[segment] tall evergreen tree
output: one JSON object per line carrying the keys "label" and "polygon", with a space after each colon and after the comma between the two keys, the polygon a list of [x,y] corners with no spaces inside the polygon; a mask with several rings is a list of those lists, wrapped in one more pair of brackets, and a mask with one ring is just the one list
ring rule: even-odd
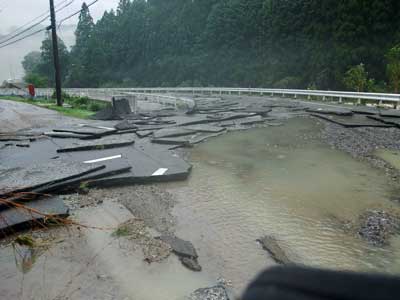
{"label": "tall evergreen tree", "polygon": [[79,17],[79,21],[75,33],[76,41],[74,46],[71,51],[71,71],[68,80],[70,85],[81,87],[85,87],[92,86],[92,71],[89,67],[91,59],[92,59],[91,54],[92,49],[90,47],[94,26],[93,18],[91,16],[87,4],[84,2],[82,5],[81,11]]}

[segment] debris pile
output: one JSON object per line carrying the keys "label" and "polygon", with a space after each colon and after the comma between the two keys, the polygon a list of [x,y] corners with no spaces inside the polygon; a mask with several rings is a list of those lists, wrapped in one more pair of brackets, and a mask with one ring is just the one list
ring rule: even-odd
{"label": "debris pile", "polygon": [[193,292],[190,296],[185,299],[189,300],[206,300],[204,299],[211,300],[229,300],[230,298],[227,292],[225,287],[221,285],[218,285],[213,287],[207,288],[201,288]]}
{"label": "debris pile", "polygon": [[399,233],[400,227],[400,223],[399,218],[387,212],[379,210],[371,210],[360,216],[360,220],[361,224],[358,232],[361,237],[371,244],[375,246],[383,246],[388,245],[390,237],[395,234]]}

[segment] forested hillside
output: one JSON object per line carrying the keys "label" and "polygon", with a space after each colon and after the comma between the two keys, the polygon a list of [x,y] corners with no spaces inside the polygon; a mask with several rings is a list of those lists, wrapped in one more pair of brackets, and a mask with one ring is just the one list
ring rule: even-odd
{"label": "forested hillside", "polygon": [[[95,25],[86,6],[82,11],[76,34],[76,44],[69,52],[63,48],[64,85],[75,87],[128,86],[221,86],[346,89],[369,90],[396,90],[400,71],[400,48],[395,46],[400,42],[400,2],[396,0],[150,0],[121,0],[117,11],[106,12]],[[43,64],[51,64],[46,41],[42,50],[42,60],[37,68],[30,72],[29,76],[46,76],[50,84],[52,80]]]}

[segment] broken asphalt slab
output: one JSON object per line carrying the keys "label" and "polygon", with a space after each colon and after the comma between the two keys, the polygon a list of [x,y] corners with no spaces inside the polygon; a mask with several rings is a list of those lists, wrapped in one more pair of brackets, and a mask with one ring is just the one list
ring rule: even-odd
{"label": "broken asphalt slab", "polygon": [[352,116],[353,114],[353,112],[351,110],[343,108],[327,107],[313,107],[315,108],[310,108],[306,109],[307,112],[312,113],[327,115],[346,116]]}
{"label": "broken asphalt slab", "polygon": [[[27,202],[24,203],[24,208],[11,207],[0,212],[0,237],[4,237],[5,235],[13,233],[16,231],[28,228],[36,227],[40,224],[44,225],[52,219],[47,217],[50,216],[60,218],[65,218],[69,216],[69,209],[59,197],[43,197],[43,198]],[[57,224],[57,222],[53,222],[52,224]]]}
{"label": "broken asphalt slab", "polygon": [[370,118],[370,119],[378,121],[385,124],[394,126],[399,127],[400,127],[400,118],[394,117],[385,117],[374,115],[373,117],[372,115],[367,117]]}
{"label": "broken asphalt slab", "polygon": [[371,116],[362,115],[344,116],[324,115],[311,113],[313,114],[310,115],[330,122],[331,122],[342,126],[347,128],[366,127],[371,127],[386,128],[393,127],[393,125],[385,124],[370,118]]}
{"label": "broken asphalt slab", "polygon": [[217,126],[213,126],[208,124],[200,124],[198,125],[193,125],[185,127],[183,128],[190,130],[198,132],[213,133],[218,133],[226,130],[225,128]]}
{"label": "broken asphalt slab", "polygon": [[128,161],[119,155],[111,157],[99,158],[88,161],[84,163],[96,163],[100,160],[105,167],[106,168],[76,178],[62,181],[58,183],[53,183],[36,188],[31,192],[38,193],[56,193],[74,191],[79,190],[83,187],[86,187],[90,181],[117,175],[128,173],[132,168]]}
{"label": "broken asphalt slab", "polygon": [[350,109],[354,113],[359,114],[370,115],[374,115],[379,114],[379,109],[375,107],[363,106],[358,106]]}
{"label": "broken asphalt slab", "polygon": [[[138,142],[134,145],[116,149],[104,150],[104,155],[111,156],[119,153],[125,158],[132,167],[130,172],[92,181],[88,184],[93,187],[100,186],[112,186],[158,182],[185,180],[189,176],[192,166],[176,155],[161,146],[153,144],[150,141],[144,140]],[[88,157],[88,152],[82,152],[85,156]],[[82,154],[78,157],[82,158]]]}
{"label": "broken asphalt slab", "polygon": [[400,118],[400,110],[394,109],[384,109],[380,110],[380,116],[384,117],[399,118]]}
{"label": "broken asphalt slab", "polygon": [[102,128],[84,127],[81,127],[77,128],[61,128],[53,129],[53,132],[62,133],[70,133],[80,135],[89,135],[100,137],[98,136],[103,136],[113,134],[117,132],[117,129],[112,128],[106,129]]}
{"label": "broken asphalt slab", "polygon": [[57,150],[58,153],[69,152],[81,151],[98,150],[117,148],[131,145],[135,143],[136,135],[132,136],[132,133],[130,136],[126,135],[120,136],[119,135],[111,136],[105,138],[87,142],[76,142],[72,144],[65,146]]}
{"label": "broken asphalt slab", "polygon": [[77,163],[71,162],[54,160],[46,163],[26,165],[25,167],[4,168],[0,169],[0,194],[6,194],[20,192],[29,192],[36,188],[53,183],[56,183],[85,175],[99,170],[105,167],[102,165]]}
{"label": "broken asphalt slab", "polygon": [[158,130],[154,132],[154,138],[158,139],[159,138],[177,137],[191,135],[195,134],[196,132],[192,130],[185,128],[179,127],[176,127],[172,128],[166,128]]}

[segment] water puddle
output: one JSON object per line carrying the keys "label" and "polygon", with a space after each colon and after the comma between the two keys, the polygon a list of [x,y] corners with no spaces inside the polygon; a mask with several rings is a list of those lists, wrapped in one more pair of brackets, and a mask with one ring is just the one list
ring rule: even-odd
{"label": "water puddle", "polygon": [[399,170],[400,170],[400,151],[387,149],[377,149],[374,154],[378,157],[382,159],[388,163],[393,167]]}
{"label": "water puddle", "polygon": [[393,238],[389,247],[379,248],[371,246],[352,232],[346,230],[345,222],[357,220],[360,214],[369,209],[399,210],[397,205],[389,200],[391,191],[384,174],[352,158],[347,154],[332,149],[316,138],[321,127],[317,121],[311,119],[298,118],[289,120],[283,127],[260,128],[244,132],[230,133],[194,148],[192,154],[193,171],[190,180],[183,183],[166,185],[179,201],[174,212],[180,219],[177,234],[183,238],[191,240],[199,250],[200,261],[205,271],[232,281],[238,292],[261,270],[274,264],[271,257],[254,241],[264,235],[274,235],[291,260],[300,264],[326,268],[400,273],[400,238]]}

